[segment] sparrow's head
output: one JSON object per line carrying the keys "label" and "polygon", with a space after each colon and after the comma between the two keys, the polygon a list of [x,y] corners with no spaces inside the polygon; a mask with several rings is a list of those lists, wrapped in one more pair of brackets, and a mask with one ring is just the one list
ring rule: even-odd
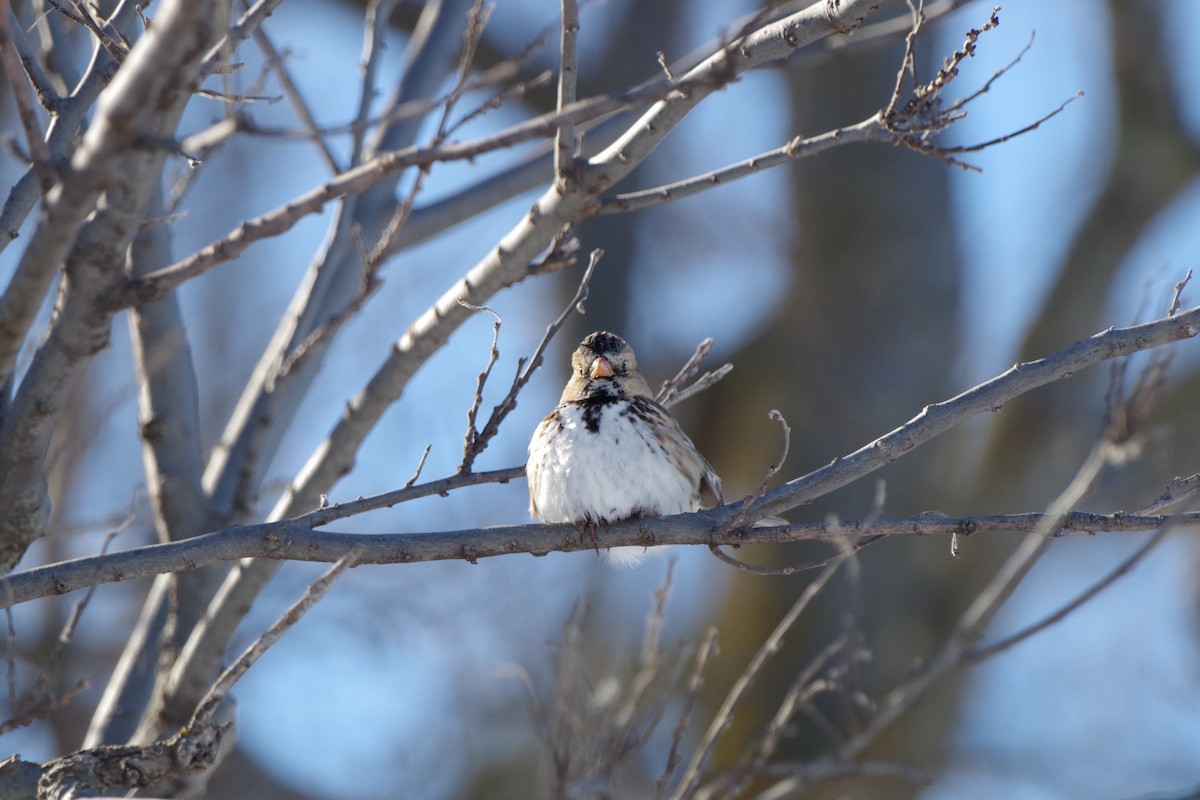
{"label": "sparrow's head", "polygon": [[587,336],[572,356],[572,376],[563,395],[563,402],[588,398],[619,398],[639,396],[652,397],[649,387],[638,372],[635,353],[621,336],[599,330]]}

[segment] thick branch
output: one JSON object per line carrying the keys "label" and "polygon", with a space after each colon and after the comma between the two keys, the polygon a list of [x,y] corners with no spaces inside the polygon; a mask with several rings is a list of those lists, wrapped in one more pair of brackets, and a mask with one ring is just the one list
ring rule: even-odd
{"label": "thick branch", "polygon": [[[520,476],[520,468],[489,473],[466,473],[338,506],[322,508],[294,519],[231,528],[184,542],[153,546],[100,558],[82,559],[23,572],[7,578],[9,604],[101,583],[194,568],[210,563],[249,557],[333,561],[358,545],[364,549],[359,564],[478,558],[520,552],[542,555],[554,551],[570,552],[591,547],[573,525],[522,525],[453,532],[375,535],[338,534],[311,530],[357,513],[464,486],[488,482],[506,482]],[[1023,363],[959,396],[929,407],[910,422],[844,458],[770,492],[754,506],[750,519],[784,511],[823,495],[900,458],[916,446],[981,412],[997,410],[1004,402],[1034,388],[1068,376],[1089,365],[1195,336],[1200,330],[1200,306],[1185,312],[1133,327],[1105,331],[1037,362]],[[705,512],[658,519],[631,520],[604,527],[604,545],[732,544],[830,538],[830,528],[825,523],[713,533],[743,511],[741,502]],[[1046,521],[1042,515],[1011,516],[834,523],[833,531],[856,533],[968,533],[986,528],[1029,530]],[[1054,532],[1152,530],[1167,525],[1196,525],[1195,515],[1151,516],[1083,516],[1079,513],[1067,515]]]}
{"label": "thick branch", "polygon": [[40,780],[37,786],[37,797],[53,800],[90,796],[111,787],[140,788],[153,785],[165,780],[199,772],[214,763],[227,726],[210,724],[177,733],[169,739],[146,746],[107,746],[79,751],[47,763],[42,767]]}
{"label": "thick branch", "polygon": [[769,491],[755,507],[751,518],[760,518],[795,508],[827,494],[895,461],[917,446],[982,412],[997,411],[1008,401],[1035,388],[1063,379],[1093,364],[1194,337],[1200,332],[1200,309],[1199,305],[1175,316],[1125,328],[1111,328],[1044,359],[1017,364],[1001,375],[953,398],[927,407],[910,421],[857,451],[807,475]]}
{"label": "thick branch", "polygon": [[[562,0],[562,28],[560,48],[560,69],[556,109],[560,112],[576,102],[577,78],[577,51],[576,46],[579,23],[578,5],[576,0]],[[572,178],[575,143],[575,130],[573,124],[567,123],[558,128],[555,139],[555,180],[567,182]]]}
{"label": "thick branch", "polygon": [[[95,585],[128,580],[247,558],[333,563],[357,548],[362,550],[356,564],[388,564],[443,560],[476,560],[521,552],[541,557],[552,552],[574,552],[594,549],[588,536],[580,537],[577,525],[510,525],[458,531],[378,534],[362,534],[312,530],[313,514],[291,520],[234,527],[184,541],[142,547],[110,555],[85,557],[20,572],[3,579],[7,586],[0,594],[0,608]],[[817,522],[715,533],[711,512],[662,518],[629,520],[600,527],[596,535],[605,547],[631,546],[775,544],[802,541],[841,542],[859,537],[961,535],[990,531],[1030,532],[1047,523],[1047,515],[1039,513],[942,518],[928,517],[897,519]],[[1052,533],[1057,537],[1070,537],[1105,532],[1141,533],[1167,527],[1200,527],[1200,512],[1143,516],[1071,512]]]}
{"label": "thick branch", "polygon": [[[36,352],[0,429],[0,528],[0,568],[12,568],[30,542],[41,534],[50,509],[42,463],[73,379],[109,341],[112,311],[98,301],[121,282],[126,255],[158,179],[164,152],[146,154],[138,148],[142,138],[171,135],[197,83],[200,58],[218,34],[210,9],[187,3],[166,4],[149,33],[139,41],[100,98],[96,116],[61,182],[47,196],[47,209],[17,270],[55,271],[65,259],[63,286],[48,334]],[[19,313],[17,319],[0,321],[0,378],[9,379],[29,318]],[[87,218],[101,191],[105,201]]]}
{"label": "thick branch", "polygon": [[328,182],[267,213],[243,223],[224,237],[202,248],[194,254],[130,284],[112,303],[116,305],[129,305],[152,298],[238,256],[253,243],[286,232],[306,216],[321,212],[325,205],[346,196],[356,194],[410,167],[474,159],[482,155],[551,136],[563,125],[580,123],[671,93],[675,88],[655,85],[646,89],[579,102],[561,112],[550,113],[513,126],[498,133],[472,140],[427,146],[414,146],[384,153],[342,173]]}

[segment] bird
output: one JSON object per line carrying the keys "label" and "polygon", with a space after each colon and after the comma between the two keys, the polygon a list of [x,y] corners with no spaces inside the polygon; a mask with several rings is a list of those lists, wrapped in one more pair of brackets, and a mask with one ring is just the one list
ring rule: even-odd
{"label": "bird", "polygon": [[[598,551],[594,526],[631,518],[665,516],[723,505],[720,478],[667,409],[656,402],[644,377],[638,372],[635,353],[623,337],[603,330],[587,335],[571,356],[572,372],[557,406],[539,423],[529,443],[527,469],[531,517],[546,523],[575,523],[589,532]],[[607,550],[610,560],[619,565],[639,562],[646,548],[620,547]]]}

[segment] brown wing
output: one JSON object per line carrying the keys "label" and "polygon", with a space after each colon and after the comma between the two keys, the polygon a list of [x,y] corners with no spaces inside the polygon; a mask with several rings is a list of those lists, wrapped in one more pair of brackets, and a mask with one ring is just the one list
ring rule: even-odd
{"label": "brown wing", "polygon": [[701,508],[712,508],[723,504],[724,500],[721,482],[714,469],[698,450],[669,411],[656,402],[644,397],[634,398],[634,403],[644,409],[647,417],[655,418],[659,429],[659,435],[666,441],[668,451],[672,453],[682,473],[695,477]]}
{"label": "brown wing", "polygon": [[724,505],[724,500],[721,480],[706,459],[700,456],[704,469],[701,479],[700,487],[701,493],[701,508],[713,508]]}

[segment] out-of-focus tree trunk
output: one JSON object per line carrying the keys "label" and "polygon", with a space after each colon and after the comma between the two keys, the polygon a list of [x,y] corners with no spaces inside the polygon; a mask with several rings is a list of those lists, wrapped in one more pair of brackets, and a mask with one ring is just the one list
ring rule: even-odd
{"label": "out-of-focus tree trunk", "polygon": [[[1019,355],[1022,360],[1039,357],[1111,324],[1101,317],[1115,277],[1130,251],[1149,225],[1200,172],[1200,148],[1190,141],[1179,114],[1171,79],[1170,51],[1164,36],[1164,2],[1116,2],[1108,3],[1113,41],[1113,66],[1117,95],[1116,149],[1099,199],[1077,232],[1054,285],[1024,338]],[[1008,404],[993,426],[984,466],[978,476],[976,493],[995,504],[1044,503],[1056,484],[1050,478],[1079,463],[1099,433],[1097,423],[1102,379],[1063,381]],[[1149,298],[1149,313],[1164,312],[1166,297]],[[1053,449],[1045,447],[1048,440],[1056,442]]]}
{"label": "out-of-focus tree trunk", "polygon": [[[781,408],[793,428],[791,465],[803,473],[868,442],[954,390],[945,380],[958,352],[957,269],[948,214],[944,166],[883,148],[856,148],[802,161],[794,168],[798,236],[793,280],[781,320],[735,357],[739,379],[708,394],[702,446],[740,491],[746,491],[778,453],[777,430],[753,419],[730,424],[729,409],[753,392],[761,408]],[[1101,313],[1119,267],[1146,227],[1196,175],[1200,154],[1180,124],[1162,37],[1162,3],[1110,3],[1119,117],[1117,150],[1105,189],[1073,241],[1059,278],[1021,346],[1021,359],[1041,357],[1105,326]],[[1099,433],[1101,382],[1072,379],[1022,397],[995,417],[984,463],[975,475],[973,493],[953,496],[971,466],[947,440],[914,453],[887,474],[887,516],[944,508],[1019,511],[1039,509],[1069,478]],[[942,635],[1010,547],[1008,543],[971,539],[963,560],[951,561],[943,543],[887,542],[864,551],[862,559],[867,634],[875,659],[869,670],[890,685]],[[895,54],[836,60],[822,69],[791,72],[796,131],[810,133],[863,115],[894,74]],[[822,603],[803,620],[759,688],[759,702],[736,717],[732,745],[759,728],[789,679],[832,634],[850,602],[846,593],[825,591]],[[764,637],[801,590],[804,580],[748,578],[736,575],[721,621],[723,651],[742,654]],[[888,757],[933,763],[954,722],[956,687],[947,684],[916,713],[900,721],[876,747]],[[1194,468],[1180,452],[1195,453],[1196,430],[1173,432],[1166,443],[1150,427],[1147,458],[1158,478]],[[863,516],[871,509],[868,485],[835,493],[802,517]],[[1162,480],[1112,486],[1104,507],[1121,507],[1124,498],[1152,498]],[[748,656],[718,664],[722,677],[709,683],[714,693],[723,693]],[[1168,386],[1163,408],[1196,401],[1193,383]],[[913,791],[902,784],[870,784],[871,796],[905,797]],[[823,736],[801,717],[800,748]]]}
{"label": "out-of-focus tree trunk", "polygon": [[[767,409],[781,409],[792,429],[792,448],[785,474],[803,473],[853,450],[897,426],[947,390],[946,377],[957,357],[959,267],[950,217],[946,165],[889,147],[854,147],[799,161],[791,170],[796,227],[791,280],[778,320],[734,357],[736,377],[707,394],[700,446],[722,471],[733,498],[752,489],[781,450],[780,428],[766,420]],[[945,622],[944,594],[930,578],[949,561],[944,548],[910,540],[895,548],[886,543],[862,555],[868,637],[880,656],[876,668],[891,675],[900,661],[914,657]],[[862,118],[886,103],[903,44],[834,59],[817,68],[787,72],[793,133],[813,134]],[[714,705],[807,582],[804,577],[768,578],[735,576],[719,623],[722,652],[732,656],[715,661],[708,702]],[[737,746],[764,725],[793,677],[834,632],[850,602],[842,586],[825,592],[821,601],[801,623],[756,689],[757,701],[736,715],[729,744]],[[937,502],[922,488],[938,450],[935,444],[882,476],[887,482],[887,515],[915,514]],[[793,517],[816,520],[832,512],[848,518],[869,515],[873,502],[870,482],[862,482]],[[772,560],[798,562],[823,554],[805,547],[773,552]],[[927,751],[946,734],[944,725],[919,737]],[[816,746],[820,734],[801,732],[801,741]],[[745,418],[746,407],[761,409],[761,416]]]}

